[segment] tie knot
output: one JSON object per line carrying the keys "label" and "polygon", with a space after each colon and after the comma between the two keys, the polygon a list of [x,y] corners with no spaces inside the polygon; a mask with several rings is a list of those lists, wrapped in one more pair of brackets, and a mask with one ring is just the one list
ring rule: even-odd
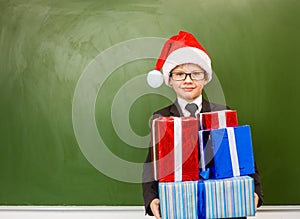
{"label": "tie knot", "polygon": [[194,103],[188,103],[185,107],[186,110],[190,112],[191,115],[189,116],[196,117],[196,115],[195,114],[198,109],[198,106]]}

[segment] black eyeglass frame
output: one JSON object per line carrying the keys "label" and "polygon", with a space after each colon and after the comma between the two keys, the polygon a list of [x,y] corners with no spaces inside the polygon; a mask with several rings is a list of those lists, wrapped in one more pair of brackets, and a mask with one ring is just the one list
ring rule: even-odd
{"label": "black eyeglass frame", "polygon": [[[172,79],[172,80],[179,81],[185,81],[188,75],[189,75],[191,80],[200,81],[205,80],[205,77],[207,73],[205,71],[203,72],[170,72],[169,77],[173,78]],[[184,74],[185,76],[184,78],[180,79],[174,79],[172,76],[176,74]],[[198,74],[199,73],[203,75],[203,78],[199,79],[196,79],[192,77],[194,73],[195,74]]]}

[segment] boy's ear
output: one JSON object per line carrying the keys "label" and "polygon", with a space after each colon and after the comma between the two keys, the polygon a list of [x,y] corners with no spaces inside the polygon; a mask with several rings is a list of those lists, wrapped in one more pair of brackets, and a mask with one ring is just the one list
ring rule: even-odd
{"label": "boy's ear", "polygon": [[205,80],[203,84],[204,85],[206,85],[209,81],[209,79],[206,75]]}
{"label": "boy's ear", "polygon": [[169,84],[172,88],[172,81],[170,76],[169,79]]}

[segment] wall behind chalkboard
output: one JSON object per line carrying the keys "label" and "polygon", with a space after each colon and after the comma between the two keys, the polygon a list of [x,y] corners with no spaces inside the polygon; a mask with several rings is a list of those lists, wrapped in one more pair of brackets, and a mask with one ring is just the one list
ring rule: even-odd
{"label": "wall behind chalkboard", "polygon": [[[172,0],[155,1],[151,0],[103,1],[89,0],[85,1],[29,0],[2,0],[0,4],[0,98],[0,205],[142,205],[141,187],[139,183],[125,182],[109,177],[97,169],[85,155],[77,140],[72,119],[72,105],[76,86],[86,69],[102,51],[128,40],[145,37],[157,37],[166,38],[177,33],[181,29],[192,32],[200,41],[208,51],[213,61],[214,72],[221,84],[228,105],[237,110],[240,124],[250,124],[252,129],[255,157],[261,173],[266,204],[300,204],[298,157],[300,152],[298,136],[300,120],[298,115],[299,99],[299,75],[296,66],[299,60],[299,1],[261,0],[247,1],[243,0],[187,1]],[[123,116],[128,123],[128,128],[133,133],[127,140],[120,138],[112,121],[111,109],[116,95],[126,104],[135,94],[135,89],[125,89],[124,85],[134,78],[141,76],[145,80],[145,74],[154,67],[155,59],[133,60],[115,69],[101,86],[95,82],[95,89],[99,89],[94,105],[96,126],[103,141],[111,153],[123,160],[141,165],[147,153],[147,148],[136,147],[127,142],[139,138],[145,139],[144,147],[148,145],[149,119],[153,111],[169,104],[174,97],[172,90],[164,86],[158,91],[151,91],[145,87],[146,92],[134,100]],[[141,172],[126,169],[113,163],[106,163],[113,169],[121,169],[121,174],[140,176]],[[105,64],[96,69],[101,78]],[[82,93],[82,104],[91,97]],[[215,81],[206,87],[212,90]],[[87,127],[86,135],[91,131]],[[211,100],[219,101],[217,97]],[[122,89],[127,91],[118,93]],[[122,109],[122,103],[118,108]]]}

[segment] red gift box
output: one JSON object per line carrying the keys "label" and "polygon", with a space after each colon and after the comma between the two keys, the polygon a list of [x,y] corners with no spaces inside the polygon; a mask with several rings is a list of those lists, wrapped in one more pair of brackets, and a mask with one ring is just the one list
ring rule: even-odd
{"label": "red gift box", "polygon": [[208,112],[204,113],[200,113],[200,126],[201,130],[205,130],[216,129],[220,128],[233,127],[238,126],[238,122],[236,110],[221,110],[223,111]]}
{"label": "red gift box", "polygon": [[162,182],[169,182],[180,181],[197,180],[199,179],[198,164],[198,121],[196,118],[188,117],[162,117],[152,120],[152,126],[151,130],[152,136],[152,144],[153,148],[152,153],[152,159],[154,167],[154,178]]}

